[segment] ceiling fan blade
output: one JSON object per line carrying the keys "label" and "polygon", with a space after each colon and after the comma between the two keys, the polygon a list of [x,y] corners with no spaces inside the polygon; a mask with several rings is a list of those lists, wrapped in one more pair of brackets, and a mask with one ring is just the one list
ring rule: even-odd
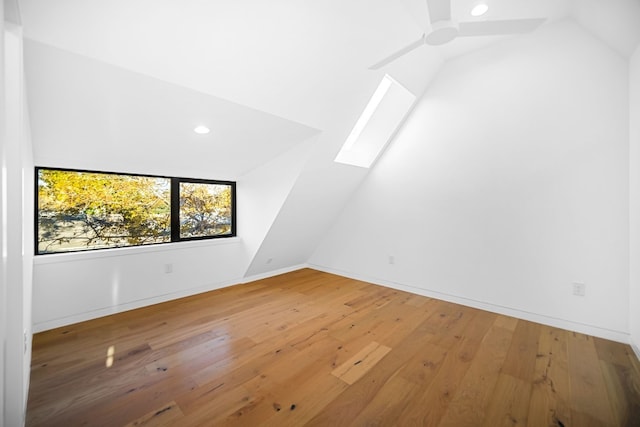
{"label": "ceiling fan blade", "polygon": [[545,18],[534,18],[530,19],[495,20],[485,21],[481,21],[459,22],[459,36],[463,37],[470,36],[484,36],[495,35],[518,34],[530,32],[534,30],[547,20]]}
{"label": "ceiling fan blade", "polygon": [[373,65],[368,68],[371,70],[376,70],[392,62],[400,57],[425,44],[425,34],[423,34],[421,38],[416,41],[397,51],[391,55],[385,58]]}
{"label": "ceiling fan blade", "polygon": [[443,21],[451,21],[451,0],[427,0],[427,4],[429,13],[430,21],[432,24],[436,22]]}

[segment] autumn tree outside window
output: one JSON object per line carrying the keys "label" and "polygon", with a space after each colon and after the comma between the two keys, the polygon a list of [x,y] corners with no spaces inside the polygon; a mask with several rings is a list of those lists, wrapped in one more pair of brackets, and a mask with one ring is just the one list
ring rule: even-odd
{"label": "autumn tree outside window", "polygon": [[36,171],[36,254],[59,253],[129,246],[134,246],[236,236],[235,207],[235,182],[164,177],[39,167]]}

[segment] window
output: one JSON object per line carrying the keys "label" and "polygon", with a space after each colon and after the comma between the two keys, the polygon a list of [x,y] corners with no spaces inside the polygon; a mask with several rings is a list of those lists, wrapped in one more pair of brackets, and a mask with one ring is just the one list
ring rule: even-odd
{"label": "window", "polygon": [[233,193],[232,188],[228,183],[194,180],[179,179],[179,240],[212,237],[232,234],[233,220],[232,203]]}
{"label": "window", "polygon": [[214,238],[236,236],[235,211],[235,182],[163,177],[63,169],[36,168],[36,254],[68,252]]}
{"label": "window", "polygon": [[389,76],[385,75],[352,130],[335,159],[339,163],[368,168],[372,165],[393,137],[413,105],[416,96]]}

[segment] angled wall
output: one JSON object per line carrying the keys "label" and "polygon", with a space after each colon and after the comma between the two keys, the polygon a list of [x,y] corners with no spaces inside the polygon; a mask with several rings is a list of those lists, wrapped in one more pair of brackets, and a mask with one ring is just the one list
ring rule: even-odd
{"label": "angled wall", "polygon": [[[261,275],[275,270],[289,268],[305,264],[331,225],[368,171],[363,168],[340,165],[327,158],[331,153],[315,153],[301,173],[265,237],[247,272],[248,275]],[[318,151],[326,150],[326,146],[319,144]],[[326,135],[322,135],[320,142],[325,142]]]}
{"label": "angled wall", "polygon": [[[251,263],[247,275],[258,275],[306,264],[314,252],[368,173],[371,169],[341,164],[333,161],[384,75],[380,73],[359,75],[349,81],[349,88],[344,81],[344,99],[331,113],[326,127],[318,138],[315,150],[301,172]],[[427,86],[442,64],[442,60],[437,53],[433,53],[422,65],[406,70],[390,67],[389,74],[413,93],[419,96]]]}
{"label": "angled wall", "polygon": [[303,143],[261,166],[240,177],[237,182],[238,198],[238,234],[242,237],[246,263],[244,270],[245,279],[247,277],[249,268],[281,209],[295,184],[302,170],[316,146],[318,137],[316,136]]}
{"label": "angled wall", "polygon": [[[421,293],[619,340],[628,340],[628,94],[628,64],[622,57],[570,20],[545,27],[531,35],[507,41],[445,63],[421,101],[309,261],[316,267]],[[586,296],[572,296],[573,283],[586,284]]]}

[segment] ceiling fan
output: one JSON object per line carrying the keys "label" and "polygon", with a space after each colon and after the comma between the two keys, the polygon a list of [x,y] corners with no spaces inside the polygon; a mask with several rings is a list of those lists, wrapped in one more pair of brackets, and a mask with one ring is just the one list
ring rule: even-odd
{"label": "ceiling fan", "polygon": [[435,46],[447,43],[458,37],[466,37],[500,35],[519,34],[533,31],[544,22],[546,18],[494,20],[460,22],[456,23],[451,20],[451,0],[426,0],[432,30],[423,34],[419,39],[369,67],[373,71],[392,62],[402,56],[425,44]]}

